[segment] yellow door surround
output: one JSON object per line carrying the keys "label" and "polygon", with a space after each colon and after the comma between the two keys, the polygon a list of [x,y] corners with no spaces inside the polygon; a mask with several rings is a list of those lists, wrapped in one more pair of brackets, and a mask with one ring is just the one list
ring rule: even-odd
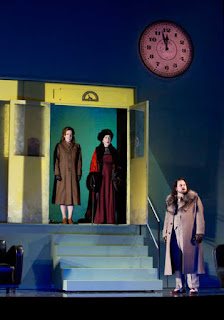
{"label": "yellow door surround", "polygon": [[[51,104],[76,106],[91,107],[114,108],[118,109],[121,108],[127,110],[127,159],[127,224],[144,224],[145,219],[131,218],[131,213],[132,207],[136,209],[139,203],[142,208],[143,215],[147,210],[145,200],[141,201],[133,199],[141,195],[147,195],[148,179],[146,172],[148,168],[142,165],[142,160],[147,167],[147,151],[144,155],[144,160],[136,159],[135,163],[131,160],[130,149],[130,120],[129,113],[133,108],[135,96],[135,88],[114,87],[110,86],[84,85],[75,84],[55,83],[28,81],[4,80],[0,80],[0,101],[22,100],[27,101],[25,105],[29,105],[28,101],[32,101],[41,103],[49,103],[49,107],[46,104],[46,108],[50,108]],[[145,190],[139,194],[135,190],[133,194],[131,184],[134,185],[133,180],[135,174],[138,172],[137,176],[144,177],[145,183],[140,182]],[[46,155],[39,161],[41,169],[44,173],[46,184],[46,177],[49,170],[49,162]],[[9,156],[13,157],[13,161],[14,165],[9,167],[9,180],[18,173],[10,171],[12,167],[16,170],[16,164],[14,161],[22,161],[21,158],[24,155],[15,156],[12,151]],[[45,201],[41,208],[46,208],[46,199],[49,198],[45,188],[44,196],[39,198]],[[50,140],[50,135],[44,134],[44,144],[47,146]],[[7,117],[5,121],[10,121],[11,130],[15,130],[14,124]],[[47,117],[44,122],[45,124],[49,122],[49,111],[45,116]],[[145,121],[148,121],[148,108],[145,113]],[[24,199],[24,195],[21,195],[21,199],[18,199],[18,204]],[[45,218],[39,223],[48,223]],[[148,133],[145,132],[146,141],[148,141]],[[9,137],[4,137],[4,141],[9,141]],[[142,176],[139,170],[143,170]],[[149,126],[145,126],[146,131]],[[15,144],[11,139],[11,144]],[[9,199],[13,198],[9,194]],[[10,203],[9,208],[13,208]],[[11,164],[12,159],[8,160]],[[24,177],[23,173],[20,178]],[[12,204],[16,207],[16,203]],[[33,159],[33,162],[38,161]],[[42,176],[41,181],[44,181]],[[134,109],[138,108],[137,105]],[[140,168],[138,165],[140,162]],[[133,178],[129,175],[133,175]]]}
{"label": "yellow door surround", "polygon": [[46,102],[58,104],[65,104],[83,106],[91,106],[117,108],[125,108],[134,104],[135,88],[117,87],[107,86],[87,85],[41,82],[36,81],[14,80],[0,80],[0,100],[4,101],[15,100],[27,100]]}

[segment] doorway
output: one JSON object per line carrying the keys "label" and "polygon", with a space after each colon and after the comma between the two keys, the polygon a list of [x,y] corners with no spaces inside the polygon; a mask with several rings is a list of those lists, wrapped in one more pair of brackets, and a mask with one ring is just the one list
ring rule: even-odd
{"label": "doorway", "polygon": [[[81,198],[82,205],[75,212],[75,222],[84,216],[87,205],[88,192],[86,186],[86,178],[89,172],[91,157],[98,143],[97,134],[104,128],[110,128],[114,134],[113,144],[117,149],[126,175],[125,179],[126,185],[122,197],[123,211],[117,217],[125,216],[117,223],[136,224],[145,224],[148,219],[148,141],[149,107],[148,101],[134,105],[134,90],[130,88],[118,88],[112,87],[48,83],[42,84],[30,82],[23,82],[23,100],[14,100],[9,97],[10,110],[8,141],[6,133],[4,140],[4,146],[8,146],[8,179],[5,179],[5,191],[8,182],[8,201],[7,206],[8,212],[7,221],[14,223],[49,223],[49,217],[52,222],[61,223],[61,214],[59,208],[51,203],[54,179],[54,167],[52,162],[55,146],[60,141],[62,129],[69,124],[76,129],[76,141],[81,145],[83,153],[83,176],[81,182],[82,193]],[[18,150],[18,146],[23,146],[22,150]],[[7,147],[4,152],[7,158]]]}
{"label": "doorway", "polygon": [[81,204],[80,206],[75,206],[73,213],[73,220],[75,223],[84,218],[87,209],[88,203],[89,192],[86,186],[86,181],[90,168],[91,158],[96,147],[101,143],[97,140],[97,136],[100,131],[107,128],[113,131],[114,136],[111,144],[118,150],[119,160],[121,166],[124,174],[124,182],[120,191],[117,197],[117,223],[126,223],[126,182],[127,160],[127,110],[119,108],[88,107],[68,105],[51,104],[50,151],[50,173],[49,202],[49,219],[50,223],[61,223],[62,219],[59,205],[55,205],[52,201],[54,194],[55,177],[54,176],[54,153],[56,145],[60,142],[63,128],[67,126],[74,128],[75,132],[75,139],[76,143],[80,144],[82,153],[82,178],[80,182]]}

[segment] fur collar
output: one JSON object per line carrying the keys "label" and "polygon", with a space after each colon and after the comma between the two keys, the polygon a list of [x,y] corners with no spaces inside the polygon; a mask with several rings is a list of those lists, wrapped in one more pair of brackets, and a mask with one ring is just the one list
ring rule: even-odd
{"label": "fur collar", "polygon": [[[105,150],[105,148],[102,142],[97,148],[96,146],[97,160],[98,161],[102,161]],[[111,143],[108,148],[109,148],[111,154],[115,163],[117,163],[117,151],[113,146]]]}
{"label": "fur collar", "polygon": [[65,142],[67,141],[63,140],[61,143],[67,150],[71,150],[71,149],[79,147],[78,146],[78,144],[77,144],[73,141],[69,144]]}
{"label": "fur collar", "polygon": [[[185,209],[195,201],[196,198],[197,200],[198,195],[195,191],[191,190],[189,190],[183,197],[179,204],[179,208]],[[167,197],[166,201],[167,211],[169,211],[171,213],[175,214],[176,212],[177,199],[172,197],[171,194]]]}

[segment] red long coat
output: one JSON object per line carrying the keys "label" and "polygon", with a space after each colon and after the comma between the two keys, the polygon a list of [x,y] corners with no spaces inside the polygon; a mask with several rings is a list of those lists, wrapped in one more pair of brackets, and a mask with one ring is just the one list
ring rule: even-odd
{"label": "red long coat", "polygon": [[[95,210],[96,210],[95,214],[94,223],[115,223],[115,210],[116,212],[115,203],[115,192],[112,179],[112,176],[115,169],[115,165],[113,161],[113,157],[112,154],[106,155],[101,154],[102,159],[97,159],[97,149],[95,149],[91,161],[90,172],[98,172],[102,173],[102,183],[100,191],[95,204]],[[88,208],[86,214],[86,218],[91,216],[91,207],[92,197],[93,195],[95,199],[95,193],[91,192],[91,196],[89,198]],[[106,160],[105,164],[103,165],[104,155]],[[115,152],[116,149],[112,147],[112,152]],[[105,149],[101,147],[101,151]],[[99,151],[99,146],[98,149]]]}
{"label": "red long coat", "polygon": [[98,171],[97,166],[97,157],[96,148],[95,150],[92,157],[91,162],[90,168],[90,172],[96,172]]}

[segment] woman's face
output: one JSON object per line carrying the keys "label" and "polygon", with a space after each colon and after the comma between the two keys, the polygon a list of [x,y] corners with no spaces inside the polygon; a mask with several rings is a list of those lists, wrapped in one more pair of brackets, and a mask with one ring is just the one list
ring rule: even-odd
{"label": "woman's face", "polygon": [[71,130],[67,130],[65,135],[64,136],[65,140],[67,143],[71,143],[73,137],[72,132]]}
{"label": "woman's face", "polygon": [[111,143],[111,136],[109,135],[105,135],[102,141],[102,142],[104,145],[104,147],[108,147]]}

